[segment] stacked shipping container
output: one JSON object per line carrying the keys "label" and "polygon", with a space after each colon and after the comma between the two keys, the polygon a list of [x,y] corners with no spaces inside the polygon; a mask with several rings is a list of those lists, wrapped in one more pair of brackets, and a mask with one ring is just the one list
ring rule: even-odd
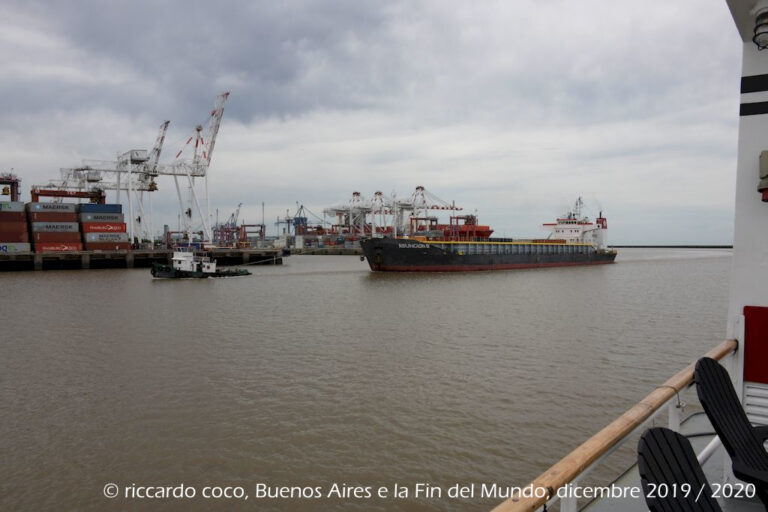
{"label": "stacked shipping container", "polygon": [[130,250],[130,244],[126,230],[126,225],[122,211],[122,204],[81,204],[80,209],[80,219],[85,250]]}
{"label": "stacked shipping container", "polygon": [[96,204],[46,203],[0,202],[0,252],[46,252],[55,251],[64,252],[88,250],[131,250],[121,204]]}
{"label": "stacked shipping container", "polygon": [[29,241],[28,226],[23,202],[0,202],[0,253],[30,252],[31,248]]}
{"label": "stacked shipping container", "polygon": [[33,202],[26,205],[30,231],[30,238],[35,252],[60,252],[81,251],[83,248],[80,237],[79,226],[77,222],[77,204],[71,203],[45,203]]}

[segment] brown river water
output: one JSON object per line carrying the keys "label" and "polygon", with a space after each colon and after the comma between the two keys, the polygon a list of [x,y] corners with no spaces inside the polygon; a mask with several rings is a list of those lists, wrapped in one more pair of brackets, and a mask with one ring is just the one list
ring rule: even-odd
{"label": "brown river water", "polygon": [[[251,277],[201,280],[152,280],[147,269],[0,273],[0,510],[488,510],[503,499],[449,497],[448,490],[456,484],[523,486],[673,374],[724,339],[731,254],[729,250],[621,249],[615,265],[479,273],[375,274],[356,256],[291,256],[280,267],[254,267]],[[162,487],[195,497],[141,497]],[[203,492],[244,494],[240,497],[202,497]],[[605,470],[619,472],[627,461],[617,461]],[[280,489],[294,497],[268,498]],[[357,497],[347,488],[359,485]]]}

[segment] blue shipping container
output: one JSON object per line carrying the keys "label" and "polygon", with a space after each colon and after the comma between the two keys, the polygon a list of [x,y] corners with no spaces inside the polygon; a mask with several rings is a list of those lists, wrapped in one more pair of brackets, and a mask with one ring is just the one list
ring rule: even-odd
{"label": "blue shipping container", "polygon": [[122,204],[106,204],[86,203],[79,205],[79,213],[111,213],[115,214],[122,213]]}

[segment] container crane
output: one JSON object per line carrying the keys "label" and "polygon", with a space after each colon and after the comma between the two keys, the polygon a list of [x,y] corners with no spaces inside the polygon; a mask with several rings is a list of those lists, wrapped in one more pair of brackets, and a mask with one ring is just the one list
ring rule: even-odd
{"label": "container crane", "polygon": [[235,247],[238,241],[237,235],[239,231],[237,224],[242,203],[239,203],[236,209],[228,218],[225,222],[216,224],[213,231],[213,242],[220,247]]}
{"label": "container crane", "polygon": [[[173,162],[164,166],[157,166],[157,175],[170,175],[174,178],[184,230],[191,236],[193,212],[197,213],[201,222],[205,240],[209,242],[213,239],[210,205],[208,194],[208,172],[218,132],[224,111],[224,107],[230,93],[226,91],[217,97],[214,107],[205,123],[197,125],[194,133],[177,153]],[[204,213],[196,188],[195,178],[204,178]],[[187,177],[187,199],[185,207],[179,182],[180,177]],[[181,158],[185,150],[192,147],[191,158]]]}

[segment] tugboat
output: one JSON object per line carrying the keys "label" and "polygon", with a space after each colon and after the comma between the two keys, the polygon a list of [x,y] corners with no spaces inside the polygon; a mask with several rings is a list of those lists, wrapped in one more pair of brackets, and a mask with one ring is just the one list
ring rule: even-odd
{"label": "tugboat", "polygon": [[207,257],[196,256],[191,252],[174,252],[171,265],[154,263],[150,274],[155,278],[198,278],[221,277],[230,277],[252,275],[247,269],[217,270],[216,266],[216,262]]}

